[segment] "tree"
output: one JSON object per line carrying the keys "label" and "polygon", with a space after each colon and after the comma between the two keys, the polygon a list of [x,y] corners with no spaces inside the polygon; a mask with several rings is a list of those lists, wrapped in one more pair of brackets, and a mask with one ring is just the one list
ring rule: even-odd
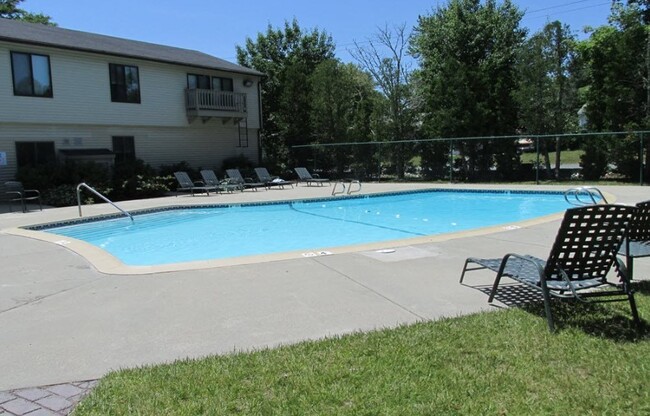
{"label": "tree", "polygon": [[[343,64],[337,60],[332,59],[321,62],[310,78],[312,93],[312,109],[310,117],[312,129],[316,143],[329,144],[370,141],[373,136],[372,132],[373,114],[376,107],[377,93],[373,88],[373,82],[370,75],[362,71],[355,64]],[[339,176],[343,175],[345,169],[352,165],[356,168],[366,171],[372,167],[372,150],[365,146],[351,148],[347,146],[326,147],[327,151],[322,157],[321,166],[327,168],[334,166]]]}
{"label": "tree", "polygon": [[23,0],[0,0],[0,18],[3,18],[15,20],[20,20],[33,23],[37,23],[55,26],[57,25],[52,21],[50,16],[40,13],[31,13],[18,8],[19,3],[23,3]]}
{"label": "tree", "polygon": [[[386,99],[386,105],[387,113],[385,113],[387,141],[399,141],[413,138],[414,127],[413,122],[415,113],[411,104],[410,66],[405,59],[410,36],[406,33],[405,24],[391,29],[387,27],[381,28],[374,37],[368,41],[367,46],[362,46],[355,41],[355,49],[350,52],[362,69],[368,71],[372,76],[377,87]],[[406,146],[403,142],[392,147],[392,157],[398,179],[403,179],[406,161]],[[383,55],[385,51],[388,56]]]}
{"label": "tree", "polygon": [[268,163],[272,167],[282,168],[293,159],[293,163],[304,161],[305,155],[299,152],[289,153],[290,146],[311,142],[312,133],[310,127],[311,93],[308,78],[322,61],[334,58],[334,45],[330,35],[315,29],[305,32],[299,26],[295,19],[290,23],[286,21],[283,29],[273,29],[269,24],[266,33],[258,33],[256,41],[248,37],[244,47],[237,46],[237,59],[239,64],[265,73],[261,93],[264,106],[262,136],[262,148]]}
{"label": "tree", "polygon": [[[514,134],[517,127],[517,107],[513,92],[516,88],[516,52],[524,39],[525,31],[518,26],[523,14],[508,0],[497,6],[496,0],[487,0],[482,5],[480,0],[451,0],[445,7],[439,6],[431,16],[420,16],[411,47],[420,62],[419,83],[422,87],[422,112],[425,116],[423,128],[431,135],[441,137],[463,137],[505,135]],[[462,168],[471,179],[487,174],[494,163],[502,177],[509,178],[514,174],[518,161],[514,141],[476,140],[464,140],[460,144]]]}
{"label": "tree", "polygon": [[[577,89],[572,75],[575,65],[575,39],[567,25],[562,25],[558,20],[547,24],[543,29],[532,36],[526,41],[520,50],[518,62],[519,82],[517,93],[520,118],[520,125],[525,133],[538,134],[564,133],[573,127],[578,108],[576,102]],[[555,143],[555,177],[558,178],[560,166],[560,142],[558,137]],[[541,144],[547,168],[550,172],[550,161],[546,139]]]}
{"label": "tree", "polygon": [[[650,29],[644,20],[646,15],[643,6],[637,2],[631,2],[627,5],[618,2],[613,5],[609,25],[600,27],[593,32],[588,40],[580,44],[582,54],[589,67],[588,75],[587,112],[590,128],[596,131],[620,131],[647,128],[649,121],[650,94],[648,88]],[[638,178],[639,155],[638,138],[628,137],[611,142],[610,148],[600,150],[611,154],[609,160],[615,164],[619,172],[633,179]]]}

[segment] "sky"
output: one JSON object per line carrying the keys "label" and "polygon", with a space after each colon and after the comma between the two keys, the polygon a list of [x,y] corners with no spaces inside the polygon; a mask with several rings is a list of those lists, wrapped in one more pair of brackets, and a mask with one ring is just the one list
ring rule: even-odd
{"label": "sky", "polygon": [[[347,50],[354,49],[354,42],[362,45],[382,28],[392,28],[405,24],[409,31],[417,25],[418,16],[432,15],[438,6],[447,4],[447,0],[329,0],[325,1],[301,0],[247,0],[243,2],[214,0],[23,0],[19,7],[30,12],[48,14],[59,27],[196,50],[236,63],[236,45],[244,46],[247,38],[256,39],[259,33],[265,33],[269,24],[274,28],[283,27],[285,21],[296,18],[302,30],[318,29],[331,35],[336,46],[336,56],[345,62],[355,62]],[[521,23],[531,33],[538,31],[549,21],[558,20],[569,25],[580,40],[587,36],[582,32],[585,26],[597,27],[606,24],[612,0],[512,0],[525,14]]]}

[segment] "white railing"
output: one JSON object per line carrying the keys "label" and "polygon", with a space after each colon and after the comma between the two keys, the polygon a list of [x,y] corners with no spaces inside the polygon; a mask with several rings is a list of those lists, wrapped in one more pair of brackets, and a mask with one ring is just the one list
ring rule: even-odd
{"label": "white railing", "polygon": [[186,89],[186,108],[189,110],[196,110],[229,111],[242,113],[247,111],[246,106],[246,94],[223,91],[219,91],[207,89]]}

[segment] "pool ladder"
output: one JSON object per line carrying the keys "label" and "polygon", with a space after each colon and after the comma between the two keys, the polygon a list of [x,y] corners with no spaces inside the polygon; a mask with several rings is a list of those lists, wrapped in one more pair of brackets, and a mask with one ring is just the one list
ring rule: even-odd
{"label": "pool ladder", "polygon": [[130,218],[133,223],[134,220],[131,214],[125,210],[119,207],[102,194],[87,184],[85,183],[81,183],[76,187],[77,199],[78,203],[79,217],[82,217],[81,200],[81,189],[84,188],[88,190],[108,203],[121,212],[126,216]]}
{"label": "pool ladder", "polygon": [[[342,194],[346,193],[346,183],[348,184],[347,193],[349,195],[352,193],[361,191],[361,184],[359,180],[346,180],[342,181],[338,181],[334,184],[331,195],[333,196],[335,195]],[[355,183],[359,188],[355,189],[352,188]],[[341,189],[340,191],[336,191],[340,184]]]}
{"label": "pool ladder", "polygon": [[[597,197],[605,203],[609,203],[601,191],[597,188],[592,186],[584,186],[582,187],[571,188],[564,192],[564,196],[566,201],[571,204],[578,206],[593,205],[598,203]],[[587,202],[580,197],[588,197],[589,199]]]}

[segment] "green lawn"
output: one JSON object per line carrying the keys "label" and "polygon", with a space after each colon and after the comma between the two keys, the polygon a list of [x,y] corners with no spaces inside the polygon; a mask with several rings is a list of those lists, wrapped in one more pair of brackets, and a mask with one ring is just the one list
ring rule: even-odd
{"label": "green lawn", "polygon": [[[75,415],[232,415],[438,415],[442,414],[489,415],[559,414],[576,415],[637,415],[650,413],[650,332],[645,325],[639,332],[632,328],[628,303],[585,305],[557,303],[553,306],[560,331],[554,335],[548,332],[541,306],[536,304],[523,309],[515,308],[367,333],[363,333],[249,353],[240,353],[198,360],[186,360],[166,365],[114,372],[105,377],[75,411]],[[650,284],[641,284],[637,296],[641,317],[650,318]]]}
{"label": "green lawn", "polygon": [[[580,164],[580,157],[584,154],[584,150],[562,150],[561,153],[561,157],[560,159],[562,164]],[[536,163],[537,159],[537,156],[535,152],[525,152],[521,154],[520,159],[522,163]],[[551,165],[555,167],[555,152],[550,152],[549,154]],[[540,153],[540,163],[544,163],[544,156]]]}

